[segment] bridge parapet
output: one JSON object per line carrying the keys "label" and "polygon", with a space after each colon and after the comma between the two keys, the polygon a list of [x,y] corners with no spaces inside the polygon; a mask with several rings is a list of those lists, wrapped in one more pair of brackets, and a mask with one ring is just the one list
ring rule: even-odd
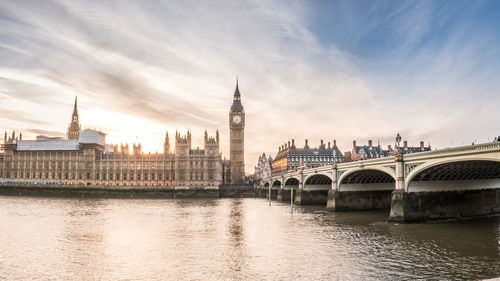
{"label": "bridge parapet", "polygon": [[478,144],[458,147],[435,150],[431,151],[408,154],[404,155],[405,160],[412,160],[422,158],[436,157],[440,157],[445,154],[448,156],[462,155],[483,153],[496,152],[500,152],[500,142],[489,142],[491,143]]}

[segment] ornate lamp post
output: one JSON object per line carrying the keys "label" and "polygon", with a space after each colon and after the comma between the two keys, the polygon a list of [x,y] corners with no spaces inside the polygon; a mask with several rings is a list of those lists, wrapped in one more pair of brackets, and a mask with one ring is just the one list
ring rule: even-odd
{"label": "ornate lamp post", "polygon": [[400,146],[401,139],[402,139],[400,134],[398,131],[395,141],[397,142],[395,143],[396,153],[397,155],[401,155]]}

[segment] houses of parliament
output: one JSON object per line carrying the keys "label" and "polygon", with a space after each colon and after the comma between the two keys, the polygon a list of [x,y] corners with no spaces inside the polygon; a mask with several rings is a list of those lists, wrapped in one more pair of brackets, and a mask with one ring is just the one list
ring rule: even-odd
{"label": "houses of parliament", "polygon": [[72,115],[65,139],[39,136],[34,140],[23,140],[20,132],[18,136],[14,131],[10,136],[5,131],[3,149],[0,155],[0,180],[4,183],[39,184],[87,185],[104,186],[170,186],[181,188],[215,188],[221,185],[241,185],[245,184],[244,151],[244,138],[245,114],[237,81],[229,116],[230,146],[230,160],[222,159],[218,129],[212,137],[205,130],[203,149],[192,149],[190,130],[184,136],[176,131],[173,148],[167,131],[165,137],[163,153],[142,153],[140,144],[134,144],[130,154],[128,145],[106,145],[104,133],[89,129],[81,130],[76,97]]}

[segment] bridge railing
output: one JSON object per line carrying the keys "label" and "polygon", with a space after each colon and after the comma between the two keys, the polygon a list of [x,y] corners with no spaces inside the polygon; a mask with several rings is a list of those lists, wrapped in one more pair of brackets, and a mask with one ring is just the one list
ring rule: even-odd
{"label": "bridge railing", "polygon": [[421,152],[403,155],[405,159],[417,157],[428,156],[440,155],[445,154],[451,154],[471,152],[471,153],[483,151],[486,152],[496,151],[500,151],[500,142],[489,142],[491,143],[486,143],[457,147],[441,149],[431,151]]}

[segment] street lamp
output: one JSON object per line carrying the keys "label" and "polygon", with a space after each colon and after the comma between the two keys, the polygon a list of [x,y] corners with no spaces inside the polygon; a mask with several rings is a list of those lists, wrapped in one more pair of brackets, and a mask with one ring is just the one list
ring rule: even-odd
{"label": "street lamp", "polygon": [[400,133],[398,131],[395,141],[397,142],[395,143],[396,151],[397,155],[400,155],[401,151],[400,153],[400,143],[402,138],[401,137]]}

